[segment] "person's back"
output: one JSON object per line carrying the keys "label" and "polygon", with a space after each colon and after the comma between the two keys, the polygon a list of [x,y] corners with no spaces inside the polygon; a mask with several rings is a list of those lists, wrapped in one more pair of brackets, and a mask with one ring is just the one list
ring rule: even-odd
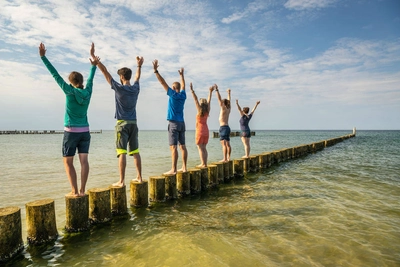
{"label": "person's back", "polygon": [[137,120],[136,113],[136,106],[140,89],[139,82],[135,81],[133,85],[122,85],[112,79],[111,84],[112,89],[115,90],[115,102],[116,106],[115,117],[118,120]]}
{"label": "person's back", "polygon": [[175,92],[177,91],[170,89],[172,88],[168,88],[167,95],[169,96],[168,105],[167,120],[170,121],[176,121],[183,122],[184,120],[184,106],[186,98],[186,91],[184,90],[179,91],[181,92]]}
{"label": "person's back", "polygon": [[219,120],[220,126],[229,125],[229,119],[230,111],[231,111],[230,107],[228,108],[224,103],[221,107],[220,111]]}

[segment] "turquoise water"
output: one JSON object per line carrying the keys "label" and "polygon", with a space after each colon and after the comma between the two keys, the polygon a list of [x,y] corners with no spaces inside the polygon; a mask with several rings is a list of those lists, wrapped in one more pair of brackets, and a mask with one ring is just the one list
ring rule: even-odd
{"label": "turquoise water", "polygon": [[[400,266],[400,131],[358,131],[357,136],[315,154],[280,164],[226,184],[220,185],[219,189],[202,195],[155,205],[150,208],[130,209],[129,219],[115,220],[110,225],[93,227],[90,232],[74,235],[65,235],[62,230],[65,223],[65,209],[64,194],[69,192],[69,186],[61,160],[61,135],[26,135],[0,136],[0,207],[17,206],[21,208],[24,240],[26,240],[24,203],[45,198],[55,198],[57,221],[60,237],[55,243],[44,248],[27,247],[23,254],[8,265],[13,266]],[[114,153],[114,136],[112,131],[107,131],[102,134],[93,134],[89,160],[91,167],[88,188],[107,186],[118,179],[117,160]],[[253,154],[320,141],[347,134],[351,131],[256,131],[256,136],[251,138]],[[166,131],[141,131],[140,139],[144,178],[161,173],[170,169],[170,156]],[[199,163],[197,150],[194,144],[194,131],[188,131],[187,136],[190,168]],[[218,139],[211,139],[208,146],[210,161],[217,161],[223,157]],[[240,138],[235,137],[231,140],[233,150],[232,158],[239,158],[244,154]],[[128,162],[127,174],[136,177],[133,162]]]}

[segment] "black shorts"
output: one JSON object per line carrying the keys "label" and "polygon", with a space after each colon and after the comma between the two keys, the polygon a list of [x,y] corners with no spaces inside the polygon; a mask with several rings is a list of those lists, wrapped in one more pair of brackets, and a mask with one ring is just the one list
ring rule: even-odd
{"label": "black shorts", "polygon": [[183,122],[173,121],[169,121],[168,127],[169,139],[169,145],[171,146],[176,145],[179,143],[181,145],[185,145],[185,123]]}
{"label": "black shorts", "polygon": [[132,121],[118,120],[115,127],[116,139],[116,145],[117,157],[121,154],[127,154],[129,151],[129,155],[131,155],[139,153],[138,130],[137,126],[136,121]]}
{"label": "black shorts", "polygon": [[230,136],[231,130],[229,126],[227,125],[223,125],[225,126],[220,126],[219,133],[221,142],[223,140],[230,141]]}
{"label": "black shorts", "polygon": [[90,132],[81,132],[83,133],[70,132],[64,131],[63,142],[62,152],[64,157],[70,156],[74,156],[76,152],[77,148],[78,149],[78,153],[89,153],[90,141],[91,137]]}

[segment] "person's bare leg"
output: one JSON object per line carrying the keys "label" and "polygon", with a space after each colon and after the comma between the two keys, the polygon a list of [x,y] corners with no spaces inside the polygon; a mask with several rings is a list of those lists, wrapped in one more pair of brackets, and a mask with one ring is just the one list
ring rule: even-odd
{"label": "person's bare leg", "polygon": [[200,162],[200,164],[195,167],[204,167],[203,164],[204,166],[202,158],[202,151],[201,146],[199,143],[197,146],[199,154]]}
{"label": "person's bare leg", "polygon": [[246,157],[249,157],[250,155],[250,138],[247,138],[246,136],[245,141],[245,149]]}
{"label": "person's bare leg", "polygon": [[171,170],[163,174],[175,174],[177,170],[177,164],[178,156],[177,145],[172,145],[170,146],[171,154],[171,161],[172,163]]}
{"label": "person's bare leg", "polygon": [[203,167],[207,167],[207,158],[208,154],[207,156],[206,144],[200,144],[199,147],[201,163],[202,168]]}
{"label": "person's bare leg", "polygon": [[142,182],[142,172],[141,157],[139,153],[135,153],[137,154],[133,154],[134,159],[134,163],[136,167],[137,172],[137,176],[136,181],[141,182]]}
{"label": "person's bare leg", "polygon": [[224,140],[222,140],[221,143],[222,146],[223,158],[220,162],[226,162],[227,160],[227,150],[226,141]]}
{"label": "person's bare leg", "polygon": [[84,196],[85,195],[86,187],[87,179],[88,181],[89,170],[88,153],[80,153],[79,156],[79,158],[81,166],[81,187],[79,193],[80,196]]}
{"label": "person's bare leg", "polygon": [[248,151],[247,149],[246,138],[242,136],[241,139],[242,143],[243,143],[245,155],[241,157],[244,158],[248,158],[249,156],[247,151]]}
{"label": "person's bare leg", "polygon": [[119,162],[119,170],[120,178],[118,182],[112,184],[113,186],[117,186],[121,187],[125,184],[124,182],[125,178],[126,164],[126,154],[120,154],[118,158]]}
{"label": "person's bare leg", "polygon": [[79,192],[77,184],[77,178],[76,171],[74,167],[73,162],[74,157],[73,156],[69,156],[67,157],[63,157],[63,161],[66,173],[72,189],[73,190],[69,193],[74,196],[79,196]]}
{"label": "person's bare leg", "polygon": [[181,171],[186,172],[187,170],[187,163],[188,153],[185,145],[180,145],[180,147],[182,154],[182,168],[178,170]]}
{"label": "person's bare leg", "polygon": [[230,160],[231,152],[231,148],[230,141],[226,141],[227,151],[226,161],[229,161]]}

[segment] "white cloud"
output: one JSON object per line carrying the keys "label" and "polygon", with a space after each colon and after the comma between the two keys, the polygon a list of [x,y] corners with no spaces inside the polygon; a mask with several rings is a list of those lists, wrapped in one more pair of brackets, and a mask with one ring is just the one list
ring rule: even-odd
{"label": "white cloud", "polygon": [[284,5],[287,9],[302,10],[316,9],[325,8],[332,6],[335,3],[339,1],[337,0],[288,0]]}

